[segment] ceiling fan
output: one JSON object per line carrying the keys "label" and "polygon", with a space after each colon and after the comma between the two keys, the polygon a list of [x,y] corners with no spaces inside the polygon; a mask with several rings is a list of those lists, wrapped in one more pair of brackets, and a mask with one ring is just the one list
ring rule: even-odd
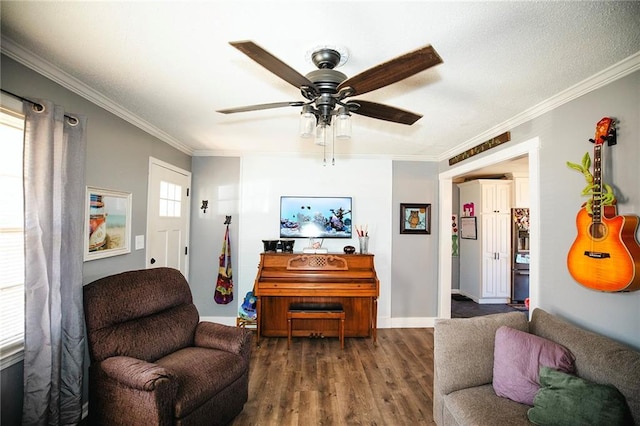
{"label": "ceiling fan", "polygon": [[361,95],[397,82],[443,62],[441,58],[432,46],[428,45],[375,66],[354,76],[350,77],[334,69],[341,62],[341,53],[336,49],[323,47],[313,52],[311,58],[318,69],[303,75],[252,41],[237,41],[230,44],[277,76],[299,89],[306,101],[277,102],[218,110],[217,112],[227,114],[292,106],[303,108],[302,113],[313,114],[318,125],[330,125],[333,115],[353,113],[377,119],[409,125],[415,123],[422,115],[386,105],[364,100],[346,99],[354,96]]}

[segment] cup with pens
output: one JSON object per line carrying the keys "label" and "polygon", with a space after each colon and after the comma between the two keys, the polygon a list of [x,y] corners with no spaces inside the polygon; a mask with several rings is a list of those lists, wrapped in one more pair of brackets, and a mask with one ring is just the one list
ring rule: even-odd
{"label": "cup with pens", "polygon": [[365,225],[363,228],[360,224],[360,226],[355,226],[359,241],[359,253],[362,254],[367,254],[368,252],[368,243],[369,239],[368,232],[368,225]]}

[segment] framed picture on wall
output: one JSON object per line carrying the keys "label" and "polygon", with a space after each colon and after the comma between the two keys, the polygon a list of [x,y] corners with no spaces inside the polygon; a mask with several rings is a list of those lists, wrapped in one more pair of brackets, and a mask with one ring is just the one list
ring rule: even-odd
{"label": "framed picture on wall", "polygon": [[86,261],[124,254],[131,252],[130,244],[131,238],[131,219],[132,197],[131,193],[117,191],[87,186],[85,208],[85,223],[84,260]]}
{"label": "framed picture on wall", "polygon": [[400,203],[400,234],[430,234],[431,216],[431,204],[418,204]]}
{"label": "framed picture on wall", "polygon": [[460,238],[465,239],[470,239],[477,240],[477,217],[473,217],[460,217],[459,222]]}

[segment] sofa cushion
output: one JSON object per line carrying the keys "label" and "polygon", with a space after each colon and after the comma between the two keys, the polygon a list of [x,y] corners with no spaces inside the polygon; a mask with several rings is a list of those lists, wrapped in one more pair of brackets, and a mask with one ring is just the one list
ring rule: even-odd
{"label": "sofa cushion", "polygon": [[496,395],[491,385],[487,385],[472,387],[453,392],[444,397],[444,409],[442,420],[438,425],[498,425],[503,426],[530,425],[527,415],[527,411],[530,407]]}
{"label": "sofa cushion", "polygon": [[591,425],[626,425],[634,423],[624,397],[614,386],[599,384],[546,367],[542,367],[539,374],[541,387],[534,399],[534,407],[528,410],[528,418],[536,425],[564,425],[568,424]]}
{"label": "sofa cushion", "polygon": [[618,342],[612,339],[578,327],[559,317],[540,309],[535,309],[532,314],[530,326],[532,333],[554,341],[568,348],[575,356],[576,375],[593,382],[613,385],[624,395],[634,417],[635,423],[640,425],[640,370],[640,351]]}
{"label": "sofa cushion", "polygon": [[[492,380],[494,342],[496,330],[501,326],[507,326],[525,331],[529,330],[527,316],[521,312],[512,312],[469,318],[438,319],[435,324],[434,335],[434,360],[436,368],[437,385],[444,395],[456,390],[479,385],[490,384]],[[474,348],[473,353],[469,352],[469,348]]]}
{"label": "sofa cushion", "polygon": [[570,351],[562,346],[547,339],[505,326],[501,326],[496,332],[494,355],[493,380],[493,386],[497,395],[528,405],[533,405],[534,396],[539,389],[539,372],[541,366],[546,366],[567,372],[574,372],[574,357]]}

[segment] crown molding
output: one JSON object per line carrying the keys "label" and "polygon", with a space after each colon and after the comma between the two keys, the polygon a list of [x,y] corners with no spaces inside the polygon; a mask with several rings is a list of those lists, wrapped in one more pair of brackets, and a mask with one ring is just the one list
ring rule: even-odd
{"label": "crown molding", "polygon": [[[220,157],[244,157],[277,156],[283,158],[322,158],[322,153],[309,152],[305,153],[297,152],[251,151],[252,152],[233,150],[194,150],[192,155],[195,157],[207,157],[211,156]],[[343,159],[368,160],[374,159],[377,160],[403,161],[432,162],[436,162],[439,160],[435,156],[421,155],[401,155],[379,154],[365,154],[335,153],[336,160]],[[330,162],[330,156],[327,156],[327,161]]]}
{"label": "crown molding", "polygon": [[29,51],[5,36],[1,36],[0,51],[5,55],[51,80],[82,97],[97,105],[155,137],[188,155],[193,155],[193,149],[126,109],[109,99],[99,92],[45,60]]}
{"label": "crown molding", "polygon": [[517,126],[523,124],[579,97],[626,76],[640,69],[640,51],[603,70],[567,89],[505,121],[472,138],[441,155],[438,160],[443,161],[498,135],[506,131],[510,131]]}

